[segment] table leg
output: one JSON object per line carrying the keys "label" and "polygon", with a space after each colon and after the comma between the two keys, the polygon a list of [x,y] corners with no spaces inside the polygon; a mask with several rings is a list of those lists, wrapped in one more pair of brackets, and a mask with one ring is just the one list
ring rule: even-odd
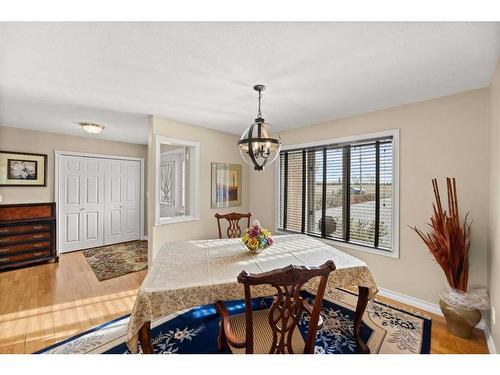
{"label": "table leg", "polygon": [[150,330],[150,326],[151,322],[147,322],[142,325],[142,326],[139,331],[139,341],[141,345],[142,351],[145,354],[154,354],[154,353],[151,342]]}
{"label": "table leg", "polygon": [[368,300],[369,293],[369,289],[366,287],[358,286],[358,299],[355,313],[354,328],[354,334],[357,345],[358,351],[363,354],[370,354],[370,350],[364,341],[360,338],[360,329],[362,318],[366,308]]}

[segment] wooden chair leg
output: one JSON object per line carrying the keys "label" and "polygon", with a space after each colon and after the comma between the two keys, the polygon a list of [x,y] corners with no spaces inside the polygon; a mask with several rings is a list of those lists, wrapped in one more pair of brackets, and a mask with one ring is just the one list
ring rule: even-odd
{"label": "wooden chair leg", "polygon": [[360,286],[358,286],[358,299],[355,313],[354,328],[354,335],[357,345],[358,351],[363,354],[370,354],[370,350],[364,341],[360,338],[360,329],[362,318],[364,314],[367,304],[368,300],[369,292],[368,288]]}
{"label": "wooden chair leg", "polygon": [[229,345],[226,338],[222,322],[222,320],[219,327],[219,331],[217,339],[217,348],[220,352],[225,350],[230,349]]}
{"label": "wooden chair leg", "polygon": [[139,331],[139,341],[141,345],[142,351],[145,354],[154,354],[154,352],[152,346],[150,332],[150,322],[145,322]]}

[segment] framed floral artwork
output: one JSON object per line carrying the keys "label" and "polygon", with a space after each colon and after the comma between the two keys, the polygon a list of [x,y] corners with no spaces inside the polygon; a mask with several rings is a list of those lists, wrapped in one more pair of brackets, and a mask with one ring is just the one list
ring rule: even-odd
{"label": "framed floral artwork", "polygon": [[10,186],[14,187],[27,186],[46,186],[47,160],[47,155],[43,154],[37,154],[18,152],[4,151],[0,151],[0,185],[5,187]]}
{"label": "framed floral artwork", "polygon": [[218,163],[211,163],[211,187],[212,196],[211,205],[212,208],[221,208],[237,206],[241,206],[241,196],[242,192],[241,181],[242,166],[238,164]]}

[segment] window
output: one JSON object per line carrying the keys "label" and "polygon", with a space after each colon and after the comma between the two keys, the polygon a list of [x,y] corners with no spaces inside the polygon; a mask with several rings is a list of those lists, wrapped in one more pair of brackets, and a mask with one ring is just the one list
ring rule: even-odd
{"label": "window", "polygon": [[278,205],[277,226],[279,230],[306,234],[356,245],[371,250],[397,256],[397,194],[397,153],[398,131],[392,131],[358,137],[291,147],[281,151],[278,162]]}
{"label": "window", "polygon": [[155,225],[159,225],[196,220],[199,220],[199,142],[195,142],[186,140],[171,138],[155,134]]}

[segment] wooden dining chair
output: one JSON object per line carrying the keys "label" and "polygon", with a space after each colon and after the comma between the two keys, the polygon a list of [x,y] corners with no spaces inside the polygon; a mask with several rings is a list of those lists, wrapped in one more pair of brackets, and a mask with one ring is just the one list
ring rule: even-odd
{"label": "wooden dining chair", "polygon": [[[336,267],[334,261],[330,260],[318,267],[311,267],[290,265],[284,268],[257,274],[250,274],[245,271],[241,272],[237,279],[244,286],[245,298],[245,313],[230,316],[223,302],[218,300],[215,305],[217,311],[221,317],[221,321],[217,343],[219,350],[231,349],[233,353],[262,354],[290,354],[297,353],[312,354],[314,350],[317,330],[321,328],[322,320],[320,313],[326,286],[329,275]],[[278,293],[269,309],[252,311],[251,287],[264,284],[272,285]],[[320,279],[313,306],[301,297],[300,292],[303,285],[314,277],[320,277]],[[310,315],[307,337],[305,342],[296,328],[304,311]]]}
{"label": "wooden dining chair", "polygon": [[250,221],[252,214],[250,213],[245,214],[237,213],[233,212],[228,214],[220,214],[216,213],[215,216],[217,218],[218,226],[219,238],[222,239],[222,235],[221,224],[220,219],[226,219],[229,224],[227,230],[227,234],[228,238],[236,238],[241,237],[242,231],[241,227],[239,225],[239,221],[244,218],[247,218],[247,225],[245,229],[250,226]]}

